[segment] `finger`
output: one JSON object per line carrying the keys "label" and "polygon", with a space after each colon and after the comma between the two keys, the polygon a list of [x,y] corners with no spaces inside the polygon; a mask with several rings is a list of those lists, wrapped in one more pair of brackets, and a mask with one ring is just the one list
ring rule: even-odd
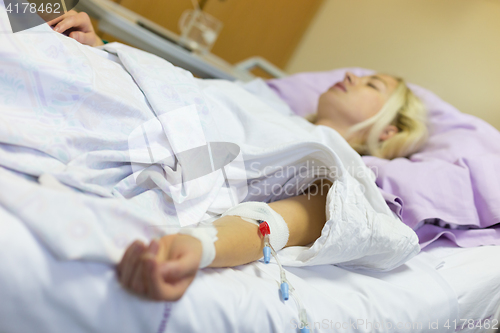
{"label": "finger", "polygon": [[147,266],[148,274],[147,273],[148,280],[147,287],[148,291],[147,296],[152,299],[157,300],[172,301],[176,301],[180,299],[187,289],[194,278],[194,275],[190,277],[173,283],[165,282],[163,278],[162,279],[160,264],[156,261],[152,260],[148,260]]}
{"label": "finger", "polygon": [[123,268],[123,266],[124,262],[128,261],[130,257],[138,245],[140,245],[142,242],[138,240],[132,242],[127,248],[122,258],[122,259],[118,265],[119,268]]}
{"label": "finger", "polygon": [[165,262],[161,264],[160,268],[161,274],[163,278],[166,282],[174,282],[182,279],[191,275],[195,275],[198,269],[199,262],[197,262],[196,257],[188,253],[183,255],[179,258],[175,260]]}
{"label": "finger", "polygon": [[62,33],[67,30],[71,28],[76,26],[76,15],[72,16],[70,16],[66,17],[58,23],[57,23],[53,29],[56,32]]}
{"label": "finger", "polygon": [[129,245],[124,254],[121,260],[117,266],[117,270],[119,275],[120,276],[123,270],[125,263],[127,263],[135,248],[137,242],[139,241],[137,241]]}
{"label": "finger", "polygon": [[143,265],[143,281],[145,289],[144,293],[146,297],[150,298],[155,299],[153,291],[153,286],[151,285],[152,271],[153,270],[152,265],[155,265],[157,255],[159,251],[159,242],[156,240],[152,240],[149,245],[146,253],[143,257],[144,262]]}
{"label": "finger", "polygon": [[70,13],[69,12],[65,14],[53,19],[49,21],[47,21],[47,23],[49,26],[53,26],[58,23],[64,19],[69,16],[72,16],[68,14]]}
{"label": "finger", "polygon": [[69,34],[69,36],[82,44],[91,46],[95,43],[96,39],[95,34],[91,33],[86,33],[79,31],[74,31]]}
{"label": "finger", "polygon": [[143,295],[145,291],[144,283],[144,261],[142,257],[143,256],[141,256],[137,263],[133,272],[132,273],[132,277],[130,281],[129,289],[139,295]]}
{"label": "finger", "polygon": [[162,292],[164,296],[163,299],[169,301],[176,301],[180,299],[184,294],[194,278],[194,276],[190,277],[191,278],[181,280],[173,284],[166,283],[163,285]]}
{"label": "finger", "polygon": [[47,24],[52,27],[65,18],[65,15],[61,16],[49,21],[47,21]]}
{"label": "finger", "polygon": [[148,258],[145,263],[145,274],[147,287],[146,296],[151,299],[158,300],[162,300],[161,281],[161,276],[159,272],[158,266],[158,262],[152,258]]}
{"label": "finger", "polygon": [[159,244],[158,240],[154,239],[150,242],[150,243],[148,247],[147,251],[155,256],[158,254],[159,250]]}
{"label": "finger", "polygon": [[141,256],[137,265],[134,271],[133,276],[130,287],[136,293],[140,295],[145,295],[147,292],[147,279],[146,275],[147,273],[147,264],[148,260],[154,260],[156,254],[158,250],[158,244],[154,239],[150,244],[145,250]]}
{"label": "finger", "polygon": [[121,278],[122,285],[126,287],[130,287],[130,285],[133,275],[135,269],[145,248],[144,244],[140,243],[136,243],[136,245],[133,250],[130,256],[124,263]]}
{"label": "finger", "polygon": [[76,11],[72,10],[70,10],[65,14],[51,20],[46,23],[50,26],[52,26],[56,24],[66,18],[70,16],[73,16],[78,14]]}
{"label": "finger", "polygon": [[60,22],[54,27],[54,31],[61,33],[71,28],[75,28],[85,33],[93,31],[90,20],[87,14],[82,12],[75,15],[69,16]]}

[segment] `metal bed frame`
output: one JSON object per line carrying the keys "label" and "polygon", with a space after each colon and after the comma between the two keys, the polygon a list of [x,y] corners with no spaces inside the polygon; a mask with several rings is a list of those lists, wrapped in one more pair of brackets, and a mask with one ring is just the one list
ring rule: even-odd
{"label": "metal bed frame", "polygon": [[118,4],[109,0],[80,0],[75,9],[79,11],[84,11],[99,21],[99,30],[109,34],[131,45],[166,59],[175,65],[183,68],[202,78],[211,78],[232,80],[249,81],[256,78],[250,71],[258,66],[273,77],[278,78],[288,75],[277,67],[261,57],[252,57],[237,64],[233,65],[211,53],[201,54],[194,52],[187,47],[179,43],[180,36]]}

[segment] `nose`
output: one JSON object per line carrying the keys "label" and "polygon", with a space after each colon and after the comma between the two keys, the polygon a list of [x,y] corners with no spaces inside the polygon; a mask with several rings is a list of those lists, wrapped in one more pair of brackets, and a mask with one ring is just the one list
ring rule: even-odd
{"label": "nose", "polygon": [[346,84],[355,85],[357,83],[358,77],[352,73],[351,72],[347,72],[345,73],[344,82]]}

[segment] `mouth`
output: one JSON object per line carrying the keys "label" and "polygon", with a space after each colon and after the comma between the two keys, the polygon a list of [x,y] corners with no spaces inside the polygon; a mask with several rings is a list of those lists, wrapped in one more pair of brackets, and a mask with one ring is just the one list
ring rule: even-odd
{"label": "mouth", "polygon": [[347,92],[345,85],[343,82],[337,82],[332,88],[340,89],[341,90],[345,92]]}

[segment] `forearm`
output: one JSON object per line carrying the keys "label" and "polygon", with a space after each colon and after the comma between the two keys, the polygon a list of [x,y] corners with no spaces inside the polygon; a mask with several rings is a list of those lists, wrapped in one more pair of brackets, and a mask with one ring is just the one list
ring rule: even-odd
{"label": "forearm", "polygon": [[[225,216],[214,223],[218,231],[218,239],[215,244],[216,252],[216,256],[210,267],[230,267],[243,264],[257,260],[262,257],[262,252],[264,245],[264,241],[259,232],[257,225],[247,222],[236,216]],[[314,241],[321,235],[321,231],[326,221],[325,210],[327,190],[323,189],[320,193],[314,194],[306,194],[271,203],[269,206],[283,217],[289,229],[289,238],[286,246],[293,246],[306,245]]]}
{"label": "forearm", "polygon": [[236,266],[257,260],[262,256],[262,251],[264,244],[264,240],[260,236],[258,229],[256,225],[243,220],[236,216],[225,216],[214,223],[218,231],[217,236],[218,240],[215,242],[216,256],[210,267],[229,267]]}
{"label": "forearm", "polygon": [[[117,267],[118,275],[123,286],[134,293],[151,299],[173,301],[180,299],[196,275],[203,255],[203,245],[201,241],[193,236],[181,234],[171,234],[163,237],[159,240],[152,240],[148,246],[138,240],[129,246]],[[236,216],[225,216],[214,223],[218,231],[218,239],[215,243],[216,256],[210,267],[228,267],[240,265],[257,260],[262,257],[264,242],[255,224],[247,222]],[[310,193],[269,204],[272,209],[283,217],[289,229],[289,237],[286,246],[307,245],[319,237],[326,220],[325,209],[327,189],[317,194]]]}

